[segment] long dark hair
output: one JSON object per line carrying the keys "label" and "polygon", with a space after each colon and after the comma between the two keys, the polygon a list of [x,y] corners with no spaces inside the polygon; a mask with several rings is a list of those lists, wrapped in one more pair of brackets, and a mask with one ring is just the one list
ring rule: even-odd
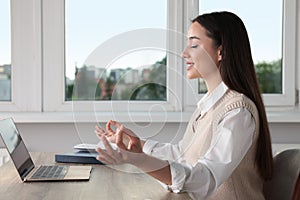
{"label": "long dark hair", "polygon": [[204,14],[195,18],[192,22],[197,22],[205,28],[207,36],[212,39],[216,48],[222,45],[221,56],[222,54],[222,59],[219,68],[223,82],[231,89],[244,94],[254,102],[258,110],[259,116],[259,133],[255,159],[255,163],[258,168],[260,174],[263,179],[267,180],[271,178],[273,173],[273,159],[272,154],[270,133],[264,105],[262,100],[261,93],[256,75],[250,47],[250,43],[246,29],[241,19],[233,13],[227,12],[214,12],[212,13]]}

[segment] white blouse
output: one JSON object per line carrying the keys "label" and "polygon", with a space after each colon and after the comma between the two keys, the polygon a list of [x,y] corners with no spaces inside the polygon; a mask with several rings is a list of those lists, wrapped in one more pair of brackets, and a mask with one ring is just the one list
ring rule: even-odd
{"label": "white blouse", "polygon": [[[151,140],[146,140],[143,149],[144,152],[151,155],[168,161],[170,165],[172,180],[172,185],[168,186],[162,183],[165,187],[174,192],[188,192],[191,197],[195,199],[205,199],[215,191],[232,173],[239,164],[249,149],[252,143],[252,139],[255,128],[255,122],[250,112],[245,108],[238,108],[227,113],[218,125],[215,133],[213,133],[211,144],[206,154],[198,160],[198,161],[194,166],[181,162],[181,141],[177,144],[161,143]],[[201,115],[205,114],[225,93],[228,89],[226,85],[222,82],[218,86],[210,95],[206,94],[198,103],[197,105],[201,110]]]}

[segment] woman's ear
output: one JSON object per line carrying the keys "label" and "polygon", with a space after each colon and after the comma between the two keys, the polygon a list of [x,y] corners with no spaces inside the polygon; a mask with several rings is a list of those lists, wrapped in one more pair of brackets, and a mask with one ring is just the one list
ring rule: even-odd
{"label": "woman's ear", "polygon": [[221,61],[222,59],[222,46],[221,44],[218,48],[218,61]]}

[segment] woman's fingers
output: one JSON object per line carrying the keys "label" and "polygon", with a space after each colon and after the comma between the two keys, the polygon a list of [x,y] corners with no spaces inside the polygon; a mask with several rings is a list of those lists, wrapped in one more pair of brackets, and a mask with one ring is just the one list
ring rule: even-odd
{"label": "woman's fingers", "polygon": [[105,132],[100,126],[96,125],[95,128],[95,133],[104,134],[105,134]]}
{"label": "woman's fingers", "polygon": [[[122,149],[129,151],[133,150],[135,151],[140,148],[136,147],[138,148],[133,147],[136,145],[139,145],[140,141],[138,137],[129,129],[128,129],[123,125],[117,122],[118,121],[109,120],[106,125],[106,131],[101,128],[102,127],[96,126],[95,129],[95,134],[96,132],[98,138],[103,141],[100,137],[104,136],[111,142],[116,143],[119,148]],[[116,131],[113,130],[112,127],[116,127]]]}
{"label": "woman's fingers", "polygon": [[115,126],[116,128],[120,128],[121,124],[116,121],[111,120],[110,119],[108,123],[111,125]]}
{"label": "woman's fingers", "polygon": [[110,127],[113,126],[115,127],[118,128],[122,125],[117,122],[112,120],[109,120],[106,125],[106,130],[109,132],[116,132]]}
{"label": "woman's fingers", "polygon": [[115,121],[111,120],[109,120],[106,125],[106,130],[109,132],[115,133],[115,131],[110,127],[113,126],[117,128],[118,128],[122,125],[121,124]]}
{"label": "woman's fingers", "polygon": [[114,150],[111,145],[110,145],[108,140],[107,140],[105,136],[102,135],[100,138],[101,139],[104,146],[106,150],[109,155],[113,155],[114,151]]}
{"label": "woman's fingers", "polygon": [[106,138],[106,137],[102,135],[102,136],[98,137],[102,140],[102,142],[105,148],[105,150],[100,148],[97,148],[96,151],[102,155],[102,157],[111,163],[116,164],[118,164],[119,159],[120,155],[119,155],[118,151],[114,150],[107,139]]}
{"label": "woman's fingers", "polygon": [[126,133],[126,135],[130,136],[128,137],[133,137],[138,138],[131,130],[127,128],[123,125],[120,126],[120,130],[121,130]]}
{"label": "woman's fingers", "polygon": [[116,142],[117,146],[121,149],[127,150],[127,148],[124,143],[123,138],[123,134],[122,130],[118,128],[116,132]]}
{"label": "woman's fingers", "polygon": [[[142,153],[142,149],[141,145],[140,140],[130,129],[128,129],[123,125],[115,121],[110,120],[106,125],[106,131],[105,131],[99,127],[96,130],[98,138],[102,141],[105,149],[97,148],[96,150],[98,153],[97,159],[104,163],[109,164],[118,164],[127,163],[134,159],[135,153]],[[108,141],[110,137],[107,136],[114,136],[115,142],[118,146],[118,150],[114,150]],[[111,130],[113,125],[116,129],[116,131]]]}
{"label": "woman's fingers", "polygon": [[[117,146],[121,149],[126,150],[131,152],[140,153],[142,152],[142,148],[140,143],[140,139],[129,129],[125,128],[122,124],[117,130],[116,135],[116,142]],[[124,137],[127,137],[127,147],[125,146],[124,141]]]}
{"label": "woman's fingers", "polygon": [[97,160],[98,160],[106,164],[115,164],[117,163],[115,159],[108,154],[107,153],[104,149],[98,148],[96,148],[96,150],[98,153]]}

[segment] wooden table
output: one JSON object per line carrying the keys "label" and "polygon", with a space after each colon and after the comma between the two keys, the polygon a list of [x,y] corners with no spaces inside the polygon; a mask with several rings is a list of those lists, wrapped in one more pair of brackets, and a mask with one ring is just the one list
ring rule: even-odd
{"label": "wooden table", "polygon": [[[21,199],[28,200],[51,200],[55,199],[57,200],[78,199],[91,200],[95,199],[104,200],[135,200],[161,200],[175,200],[190,199],[186,193],[178,194],[172,193],[163,188],[155,179],[141,172],[137,169],[131,166],[120,166],[116,169],[103,165],[93,165],[90,181],[55,182],[45,182],[23,183],[19,177],[16,170],[11,162],[9,162],[0,167],[0,199],[6,200],[17,200]],[[53,153],[31,153],[35,164],[51,164],[55,163]]]}

